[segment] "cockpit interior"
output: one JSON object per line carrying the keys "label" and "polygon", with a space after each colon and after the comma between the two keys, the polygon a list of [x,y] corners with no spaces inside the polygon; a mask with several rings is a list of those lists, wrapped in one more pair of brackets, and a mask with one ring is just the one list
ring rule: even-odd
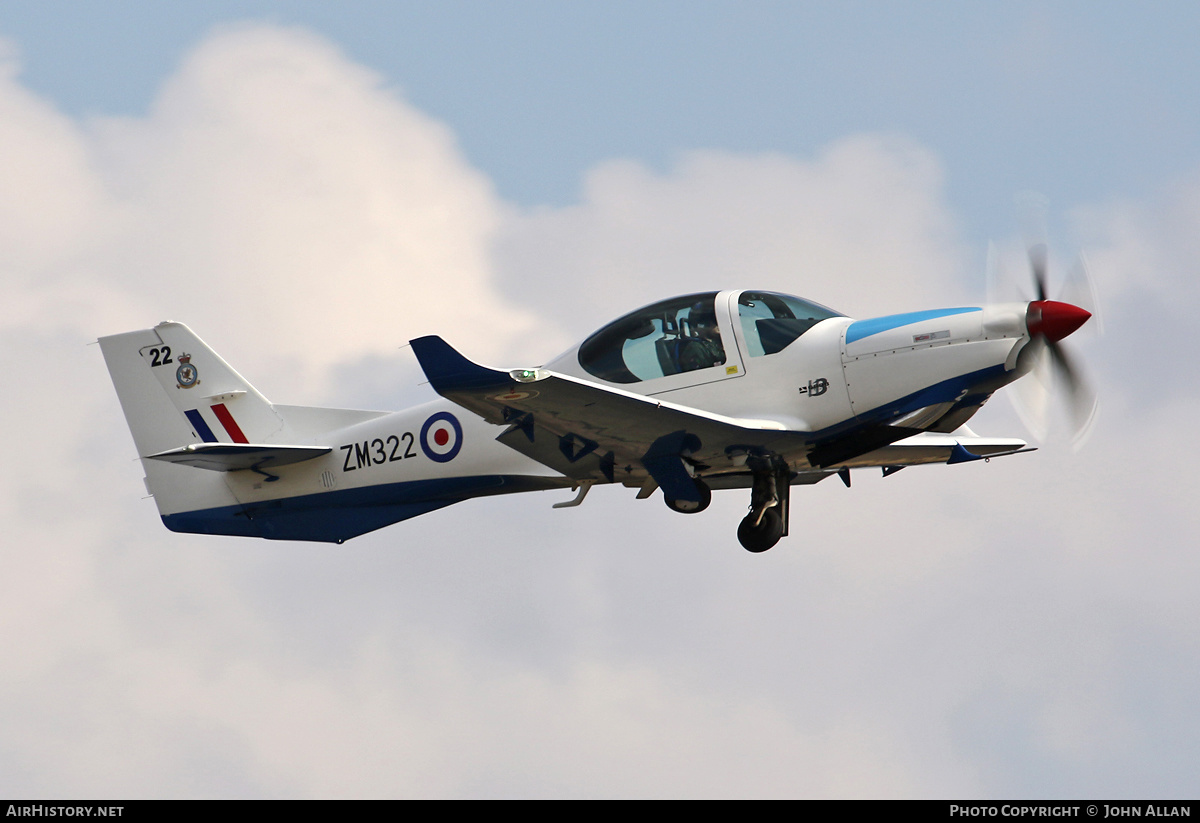
{"label": "cockpit interior", "polygon": [[[793,296],[770,292],[707,292],[680,296],[649,305],[615,320],[586,339],[578,350],[579,363],[589,375],[611,383],[630,384],[688,372],[716,368],[727,364],[727,347],[739,345],[743,358],[776,355],[822,320],[843,316],[823,306]],[[730,326],[735,311],[741,339],[736,339]]]}

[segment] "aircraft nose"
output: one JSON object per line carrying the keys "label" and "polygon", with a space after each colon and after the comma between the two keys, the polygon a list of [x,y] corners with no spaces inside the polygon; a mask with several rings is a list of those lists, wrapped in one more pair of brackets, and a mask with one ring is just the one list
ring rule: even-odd
{"label": "aircraft nose", "polygon": [[1079,328],[1091,317],[1091,313],[1075,305],[1056,301],[1041,300],[1029,303],[1026,318],[1028,331],[1032,335],[1042,335],[1051,343],[1058,342],[1071,334]]}

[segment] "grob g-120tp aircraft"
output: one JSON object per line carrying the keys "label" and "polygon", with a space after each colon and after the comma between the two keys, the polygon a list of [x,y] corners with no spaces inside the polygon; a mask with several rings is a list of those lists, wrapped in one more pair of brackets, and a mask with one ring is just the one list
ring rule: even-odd
{"label": "grob g-120tp aircraft", "polygon": [[798,297],[767,291],[737,290],[691,294],[656,302],[613,321],[561,356],[539,367],[495,369],[473,363],[436,335],[413,339],[411,345],[439,400],[395,413],[272,404],[183,324],[172,322],[99,340],[162,520],[171,531],[339,543],[378,528],[475,497],[560,488],[579,491],[554,507],[578,505],[594,484],[622,484],[646,499],[659,490],[666,505],[680,514],[704,511],[714,490],[749,490],[749,511],[738,528],[739,541],[751,552],[766,551],[788,532],[791,488],[839,475],[848,486],[850,469],[880,466],[885,474],[916,464],[952,464],[1027,451],[1022,439],[978,437],[965,424],[995,391],[1033,371],[1056,369],[1086,417],[1095,403],[1059,343],[1091,317],[1083,307],[1046,299],[1044,250],[1033,255],[1036,300],[932,310],[855,320]]}

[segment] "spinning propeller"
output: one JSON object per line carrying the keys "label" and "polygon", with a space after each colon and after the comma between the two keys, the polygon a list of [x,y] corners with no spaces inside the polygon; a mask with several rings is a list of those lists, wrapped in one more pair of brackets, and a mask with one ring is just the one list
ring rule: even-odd
{"label": "spinning propeller", "polygon": [[[1048,299],[1048,249],[1045,240],[1045,200],[1033,194],[1019,202],[1025,215],[1025,238],[1034,291],[1032,297],[1018,286],[1016,292],[1022,302],[1027,302],[1026,323],[1032,340],[1021,353],[1017,368],[1028,373],[1011,385],[1008,392],[1022,421],[1036,438],[1044,440],[1050,427],[1050,396],[1059,393],[1066,401],[1073,444],[1077,447],[1082,445],[1094,421],[1098,405],[1096,394],[1085,377],[1077,357],[1069,354],[1063,340],[1093,318],[1090,328],[1098,332],[1100,328],[1095,291],[1083,257],[1078,258],[1061,287],[1058,300]],[[989,300],[995,300],[1001,288],[1011,292],[1015,282],[1002,282],[998,257],[993,246],[989,251]]]}

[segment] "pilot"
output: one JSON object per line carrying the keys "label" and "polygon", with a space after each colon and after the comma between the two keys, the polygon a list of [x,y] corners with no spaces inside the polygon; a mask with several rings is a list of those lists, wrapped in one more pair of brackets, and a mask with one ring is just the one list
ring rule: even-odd
{"label": "pilot", "polygon": [[684,372],[712,367],[725,362],[725,356],[720,333],[713,307],[705,303],[696,303],[689,312],[689,323],[693,337],[686,338],[680,357],[680,370]]}

